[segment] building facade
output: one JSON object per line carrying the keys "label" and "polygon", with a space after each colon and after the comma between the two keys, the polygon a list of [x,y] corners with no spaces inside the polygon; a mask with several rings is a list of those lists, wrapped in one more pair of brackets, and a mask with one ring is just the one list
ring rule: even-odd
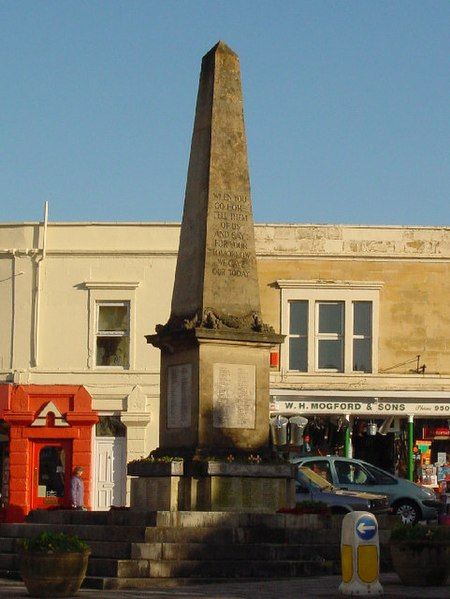
{"label": "building facade", "polygon": [[[45,482],[45,469],[64,469],[64,475],[79,462],[89,462],[88,504],[95,510],[127,504],[126,463],[149,453],[159,442],[159,351],[147,344],[144,336],[169,317],[180,225],[169,223],[23,223],[0,225],[0,451],[3,504],[15,502],[23,512],[44,504],[38,493],[46,495],[48,505],[59,503],[58,492]],[[403,447],[421,442],[422,456],[433,462],[450,450],[450,309],[450,230],[442,227],[388,227],[313,225],[256,225],[255,234],[263,320],[287,337],[281,347],[273,347],[271,363],[271,415],[305,417],[308,422],[304,438],[291,439],[292,451],[344,451],[360,457],[378,459],[379,464],[406,475],[408,466]],[[76,424],[72,412],[83,412]],[[75,406],[77,394],[85,403]],[[21,487],[22,496],[10,496]],[[18,454],[27,453],[25,462]]]}

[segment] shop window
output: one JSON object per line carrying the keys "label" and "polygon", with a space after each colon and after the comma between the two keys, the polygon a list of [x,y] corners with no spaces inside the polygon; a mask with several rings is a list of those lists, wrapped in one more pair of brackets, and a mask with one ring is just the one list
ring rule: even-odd
{"label": "shop window", "polygon": [[375,283],[353,283],[354,290],[352,284],[316,283],[317,289],[312,282],[277,281],[282,290],[282,333],[286,335],[286,342],[281,349],[281,367],[290,372],[339,372],[343,373],[360,372],[369,373],[377,371],[377,355],[375,351],[378,341],[378,297],[381,284]]}
{"label": "shop window", "polygon": [[97,437],[126,437],[126,429],[125,425],[121,422],[119,416],[111,415],[113,416],[99,416],[99,421],[96,425],[95,433]]}
{"label": "shop window", "polygon": [[97,307],[96,355],[96,366],[111,366],[125,368],[129,368],[129,348],[130,344],[129,327],[129,306],[128,302],[98,302]]}

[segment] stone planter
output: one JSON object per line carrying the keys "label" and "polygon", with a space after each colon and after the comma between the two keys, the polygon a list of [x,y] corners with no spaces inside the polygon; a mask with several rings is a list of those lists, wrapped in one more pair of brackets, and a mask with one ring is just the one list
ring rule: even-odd
{"label": "stone planter", "polygon": [[288,464],[264,464],[235,462],[215,461],[201,461],[197,462],[193,461],[188,464],[187,469],[187,474],[191,476],[225,476],[277,478],[293,478],[295,475],[295,467]]}
{"label": "stone planter", "polygon": [[184,462],[181,460],[168,462],[146,461],[131,463],[127,464],[127,474],[131,476],[148,477],[177,476],[182,476],[184,472]]}
{"label": "stone planter", "polygon": [[77,593],[85,577],[90,553],[90,550],[84,552],[64,553],[23,552],[19,554],[21,576],[29,594],[33,597],[49,598],[70,597]]}
{"label": "stone planter", "polygon": [[390,544],[391,555],[394,569],[404,585],[411,586],[439,586],[445,584],[450,570],[450,543],[443,541],[395,541]]}

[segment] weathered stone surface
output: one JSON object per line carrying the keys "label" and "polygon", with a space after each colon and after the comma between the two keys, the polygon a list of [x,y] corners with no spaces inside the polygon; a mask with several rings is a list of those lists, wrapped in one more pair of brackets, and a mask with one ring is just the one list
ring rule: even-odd
{"label": "weathered stone surface", "polygon": [[220,41],[203,58],[200,79],[187,183],[179,252],[171,312],[171,320],[192,322],[192,326],[243,328],[257,330],[260,309],[250,188],[239,61],[238,56]]}
{"label": "weathered stone surface", "polygon": [[169,322],[156,328],[156,334],[147,336],[148,342],[161,349],[160,449],[180,450],[182,455],[188,457],[196,452],[205,455],[229,448],[252,452],[267,449],[269,437],[269,350],[284,339],[262,322],[256,262],[255,245],[239,62],[237,55],[220,41],[203,58],[200,79],[175,280]]}
{"label": "weathered stone surface", "polygon": [[251,464],[216,461],[204,461],[200,462],[191,462],[188,466],[188,474],[196,475],[223,476],[229,476],[275,478],[291,478],[295,476],[295,466],[288,464]]}
{"label": "weathered stone surface", "polygon": [[127,474],[130,476],[152,477],[169,476],[181,476],[184,472],[184,461],[161,462],[139,461],[127,464]]}

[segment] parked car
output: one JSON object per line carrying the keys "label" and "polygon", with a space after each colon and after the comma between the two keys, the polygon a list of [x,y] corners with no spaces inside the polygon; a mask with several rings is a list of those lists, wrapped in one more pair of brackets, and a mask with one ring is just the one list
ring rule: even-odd
{"label": "parked car", "polygon": [[303,501],[319,501],[327,504],[330,509],[331,513],[346,513],[359,510],[365,511],[369,511],[375,514],[386,512],[390,508],[387,496],[356,491],[348,491],[339,489],[330,484],[326,479],[314,472],[310,468],[299,466],[296,481],[296,502],[300,503]]}
{"label": "parked car", "polygon": [[404,523],[415,524],[421,520],[431,520],[437,518],[441,504],[438,500],[434,491],[407,480],[395,476],[381,469],[361,460],[344,458],[337,456],[315,456],[295,458],[291,461],[301,466],[306,466],[325,477],[333,485],[344,490],[366,491],[372,493],[379,493],[387,495],[392,512],[399,515]]}

